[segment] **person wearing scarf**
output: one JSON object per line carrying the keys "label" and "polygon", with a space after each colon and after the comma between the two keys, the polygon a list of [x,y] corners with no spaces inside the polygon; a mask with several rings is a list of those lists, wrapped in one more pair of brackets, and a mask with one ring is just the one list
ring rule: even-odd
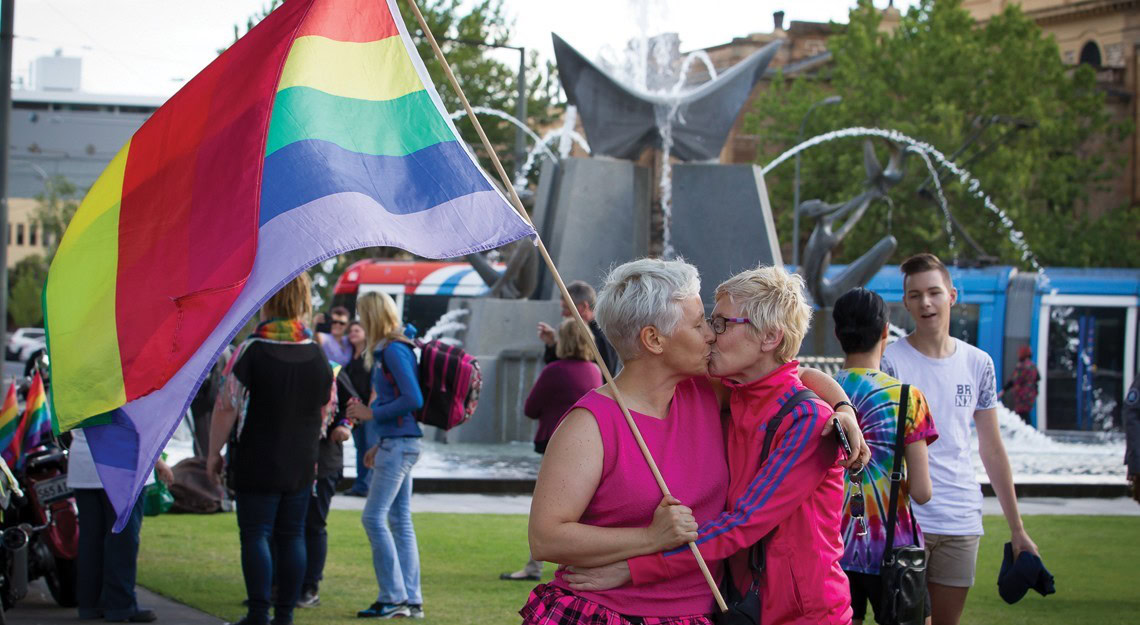
{"label": "person wearing scarf", "polygon": [[[275,625],[291,624],[306,567],[304,535],[305,516],[316,473],[318,446],[335,406],[334,376],[328,360],[305,323],[311,316],[311,281],[304,272],[278,292],[262,307],[258,328],[238,349],[226,368],[225,379],[214,410],[207,467],[211,479],[218,484],[227,465],[228,486],[235,491],[243,573],[248,597],[248,612],[239,625],[269,625],[270,589],[276,568]],[[221,447],[229,442],[229,463],[222,460]],[[270,542],[275,542],[275,558],[271,556]]]}

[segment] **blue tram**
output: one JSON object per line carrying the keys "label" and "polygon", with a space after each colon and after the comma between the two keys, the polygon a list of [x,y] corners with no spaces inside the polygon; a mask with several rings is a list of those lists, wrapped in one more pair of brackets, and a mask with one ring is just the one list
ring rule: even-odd
{"label": "blue tram", "polygon": [[[1009,378],[1017,361],[1018,347],[1029,344],[1042,378],[1032,422],[1037,429],[1098,432],[1121,428],[1121,404],[1137,370],[1138,310],[1140,303],[1140,269],[1045,268],[1045,278],[1004,265],[980,268],[949,268],[960,297],[952,312],[951,334],[988,352],[994,360],[999,384]],[[890,304],[892,323],[909,332],[914,326],[902,305],[903,293],[902,276],[897,266],[889,265],[880,270],[867,286],[878,293]]]}

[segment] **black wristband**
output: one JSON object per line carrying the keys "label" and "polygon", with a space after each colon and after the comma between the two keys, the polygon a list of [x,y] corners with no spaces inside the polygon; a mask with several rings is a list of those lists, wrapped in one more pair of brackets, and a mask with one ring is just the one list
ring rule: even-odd
{"label": "black wristband", "polygon": [[846,400],[842,400],[833,406],[833,411],[838,411],[841,406],[846,405],[850,407],[853,413],[857,413],[855,406],[850,402]]}

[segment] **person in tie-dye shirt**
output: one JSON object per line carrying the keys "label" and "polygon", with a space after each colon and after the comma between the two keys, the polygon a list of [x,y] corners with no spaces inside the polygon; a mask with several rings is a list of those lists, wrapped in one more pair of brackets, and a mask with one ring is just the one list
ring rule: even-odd
{"label": "person in tie-dye shirt", "polygon": [[[873,454],[863,472],[846,480],[841,530],[845,547],[840,564],[850,581],[854,623],[859,624],[865,618],[867,600],[878,612],[882,587],[879,574],[886,544],[886,527],[891,486],[890,475],[893,468],[902,383],[879,370],[882,353],[887,343],[888,318],[886,306],[880,295],[862,288],[856,288],[843,295],[834,306],[835,333],[846,354],[845,366],[834,377],[852,400],[862,432]],[[930,499],[932,492],[926,447],[938,437],[925,397],[919,389],[911,385],[904,431],[904,476],[899,489],[894,546],[923,545],[921,532],[912,520],[910,500],[920,504]],[[859,518],[859,494],[863,497],[864,519]]]}

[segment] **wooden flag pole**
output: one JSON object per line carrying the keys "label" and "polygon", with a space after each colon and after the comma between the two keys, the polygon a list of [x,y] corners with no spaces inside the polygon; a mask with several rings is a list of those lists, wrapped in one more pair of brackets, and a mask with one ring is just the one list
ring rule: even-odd
{"label": "wooden flag pole", "polygon": [[[411,0],[409,3],[425,36],[439,61],[490,157],[517,213],[533,228],[533,223],[523,206],[512,183],[489,140],[425,20],[416,0]],[[638,445],[663,495],[668,496],[670,492],[640,432],[627,407],[617,386],[594,341],[588,341],[594,358],[611,390]],[[591,330],[582,318],[541,238],[536,232],[536,241],[538,249],[546,265],[552,274],[567,307],[572,313],[577,323],[590,335]],[[709,586],[721,611],[726,612],[727,606],[703,557],[695,543],[689,542],[689,546],[705,579]]]}

